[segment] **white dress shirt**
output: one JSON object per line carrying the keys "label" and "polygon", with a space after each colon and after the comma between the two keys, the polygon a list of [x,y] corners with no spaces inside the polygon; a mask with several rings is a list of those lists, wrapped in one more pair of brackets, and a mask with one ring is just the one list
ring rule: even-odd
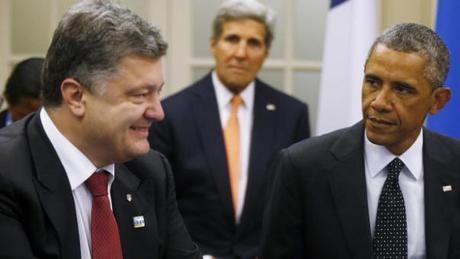
{"label": "white dress shirt", "polygon": [[[240,174],[238,196],[238,207],[236,213],[236,219],[238,223],[244,204],[246,190],[248,177],[248,171],[250,150],[253,116],[254,97],[255,91],[255,83],[251,82],[240,94],[242,100],[242,104],[238,110],[238,117],[240,128]],[[231,100],[234,94],[228,90],[219,80],[214,70],[212,73],[212,80],[216,96],[222,128],[223,130],[230,116],[231,110]]]}
{"label": "white dress shirt", "polygon": [[114,179],[115,173],[114,164],[101,168],[96,168],[92,162],[75,146],[59,131],[43,107],[40,112],[40,118],[45,132],[52,144],[64,168],[71,187],[75,206],[78,229],[79,234],[81,257],[83,259],[91,259],[91,230],[90,226],[91,220],[92,195],[84,183],[93,173],[99,170],[105,170],[110,173],[108,189],[109,199],[111,203],[110,191],[111,185]]}
{"label": "white dress shirt", "polygon": [[[423,129],[411,147],[398,157],[404,162],[405,166],[402,170],[399,176],[399,183],[404,199],[407,223],[408,245],[408,259],[426,259],[425,235],[424,186],[423,175],[424,175],[423,162]],[[383,146],[374,144],[369,141],[365,135],[364,153],[365,165],[365,172],[367,188],[367,195],[369,215],[371,234],[374,235],[376,217],[379,198],[382,189],[387,176],[386,167],[396,156]]]}

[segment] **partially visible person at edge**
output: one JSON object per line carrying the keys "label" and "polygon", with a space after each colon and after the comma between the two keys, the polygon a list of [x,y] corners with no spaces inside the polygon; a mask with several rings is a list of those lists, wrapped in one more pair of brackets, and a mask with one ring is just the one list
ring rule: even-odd
{"label": "partially visible person at edge", "polygon": [[423,127],[426,116],[438,113],[450,100],[451,90],[444,86],[449,66],[449,50],[440,37],[432,30],[422,25],[406,23],[393,26],[377,38],[371,48],[365,65],[362,89],[362,106],[363,120],[353,126],[301,142],[282,151],[277,168],[276,178],[264,225],[262,259],[294,258],[363,259],[456,259],[460,258],[460,141],[441,135]]}
{"label": "partially visible person at edge", "polygon": [[173,169],[179,208],[192,238],[198,244],[206,258],[255,258],[258,253],[263,213],[265,206],[267,186],[270,181],[268,171],[275,154],[283,148],[310,136],[308,109],[306,104],[277,90],[256,78],[269,52],[274,35],[275,15],[271,9],[254,0],[230,0],[222,3],[214,19],[210,48],[214,56],[215,66],[213,70],[195,83],[162,102],[166,116],[164,121],[153,125],[150,136],[150,142],[153,148],[163,153],[170,161]]}
{"label": "partially visible person at edge", "polygon": [[[4,92],[4,96],[8,108],[0,112],[0,128],[4,127],[24,117],[30,113],[36,111],[42,104],[40,95],[40,91],[42,86],[41,79],[41,72],[44,60],[43,58],[30,58],[20,62],[16,65],[7,81]],[[0,100],[0,107],[2,107],[3,100]]]}
{"label": "partially visible person at edge", "polygon": [[179,258],[201,258],[198,247],[192,242],[177,208],[173,181],[169,163],[161,154],[151,150],[147,138],[151,124],[164,118],[159,95],[164,83],[161,57],[166,53],[167,45],[157,29],[129,10],[107,1],[82,1],[71,7],[61,20],[55,32],[45,60],[43,75],[43,94],[44,108],[0,131],[0,258],[124,259]]}

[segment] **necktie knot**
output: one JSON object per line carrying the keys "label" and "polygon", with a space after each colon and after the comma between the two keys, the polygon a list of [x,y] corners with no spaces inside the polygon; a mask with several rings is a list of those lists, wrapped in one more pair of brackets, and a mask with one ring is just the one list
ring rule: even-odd
{"label": "necktie knot", "polygon": [[389,163],[387,167],[388,175],[391,179],[398,179],[399,175],[399,174],[404,166],[405,166],[403,162],[398,158],[396,157]]}
{"label": "necktie knot", "polygon": [[232,113],[236,113],[238,109],[242,102],[242,99],[240,95],[234,95],[231,100],[231,111]]}
{"label": "necktie knot", "polygon": [[108,195],[107,187],[108,185],[108,179],[109,173],[105,171],[100,171],[102,172],[96,172],[91,175],[85,182],[86,186],[87,186],[93,197],[106,196]]}

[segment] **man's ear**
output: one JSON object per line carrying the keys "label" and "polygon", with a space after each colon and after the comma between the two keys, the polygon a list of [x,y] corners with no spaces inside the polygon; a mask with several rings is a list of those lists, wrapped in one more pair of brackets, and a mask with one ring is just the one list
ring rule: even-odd
{"label": "man's ear", "polygon": [[71,113],[78,117],[83,117],[85,110],[85,104],[83,96],[84,92],[84,86],[79,83],[79,82],[72,78],[65,78],[62,82],[60,87],[64,105],[66,105]]}
{"label": "man's ear", "polygon": [[439,87],[435,89],[434,88],[433,95],[435,100],[429,112],[432,116],[433,115],[437,113],[448,103],[451,98],[452,92],[451,94],[451,89],[447,87]]}
{"label": "man's ear", "polygon": [[217,39],[216,39],[213,37],[211,37],[209,41],[210,47],[211,52],[214,54],[215,52],[215,48],[217,43]]}

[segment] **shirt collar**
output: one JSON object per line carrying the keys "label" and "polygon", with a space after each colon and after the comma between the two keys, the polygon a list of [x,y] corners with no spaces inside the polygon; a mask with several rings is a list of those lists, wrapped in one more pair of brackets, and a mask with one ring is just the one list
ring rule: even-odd
{"label": "shirt collar", "polygon": [[113,163],[102,168],[98,168],[74,145],[59,131],[43,107],[40,112],[40,118],[45,132],[52,144],[65,170],[71,186],[71,189],[74,190],[86,181],[95,171],[105,170],[111,174],[109,181],[111,185],[115,176],[115,168]]}
{"label": "shirt collar", "polygon": [[[220,110],[224,109],[226,105],[229,105],[234,94],[224,86],[224,84],[219,80],[215,70],[212,73],[212,82],[215,90],[217,102]],[[239,94],[242,99],[242,107],[250,109],[253,107],[254,100],[255,86],[255,81],[253,81],[248,84],[248,86]]]}
{"label": "shirt collar", "polygon": [[[370,171],[370,176],[374,177],[378,174],[384,171],[385,168],[396,156],[383,146],[372,143],[368,140],[366,133],[364,135],[364,142],[365,160],[367,164]],[[411,146],[411,147],[398,157],[402,160],[409,173],[414,179],[419,180],[422,175],[423,169],[423,128],[416,140]]]}

